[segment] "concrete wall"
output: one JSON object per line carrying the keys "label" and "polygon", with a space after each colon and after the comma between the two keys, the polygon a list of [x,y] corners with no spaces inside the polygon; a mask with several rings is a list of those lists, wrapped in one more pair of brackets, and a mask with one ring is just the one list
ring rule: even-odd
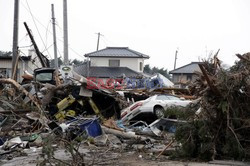
{"label": "concrete wall", "polygon": [[[142,72],[143,71],[144,65],[144,59],[142,58],[114,58],[98,57],[100,58],[95,57],[91,57],[90,60],[91,62],[91,66],[99,66],[108,67],[109,65],[109,60],[120,60],[120,67],[127,67],[133,70],[138,72]],[[142,71],[140,69],[140,62],[142,62]]]}

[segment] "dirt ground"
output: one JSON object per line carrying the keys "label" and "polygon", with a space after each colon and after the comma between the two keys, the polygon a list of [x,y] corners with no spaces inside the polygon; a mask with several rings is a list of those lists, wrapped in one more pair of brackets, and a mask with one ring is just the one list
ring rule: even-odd
{"label": "dirt ground", "polygon": [[[118,148],[114,149],[115,148],[103,147],[95,147],[83,146],[78,150],[85,155],[84,159],[85,161],[85,165],[90,166],[98,166],[102,165],[104,166],[108,165],[113,166],[217,166],[234,165],[245,166],[245,164],[240,162],[236,164],[235,163],[219,164],[213,164],[198,162],[186,162],[174,161],[168,160],[168,156],[162,156],[156,159],[156,154],[135,151],[133,150],[129,151],[125,151]],[[4,158],[1,158],[0,165],[5,166],[13,166],[17,165],[22,166],[35,166],[40,164],[43,159],[41,156],[42,152],[42,147],[38,148],[33,148],[24,150],[22,154],[17,157],[16,154],[10,154]],[[57,149],[55,152],[55,158],[70,163],[71,155],[64,150],[66,149]]]}

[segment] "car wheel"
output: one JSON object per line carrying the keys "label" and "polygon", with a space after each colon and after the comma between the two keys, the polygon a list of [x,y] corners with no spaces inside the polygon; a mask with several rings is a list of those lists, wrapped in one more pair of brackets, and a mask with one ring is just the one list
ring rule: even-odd
{"label": "car wheel", "polygon": [[163,118],[164,116],[164,109],[161,107],[155,107],[154,109],[154,113],[157,118]]}

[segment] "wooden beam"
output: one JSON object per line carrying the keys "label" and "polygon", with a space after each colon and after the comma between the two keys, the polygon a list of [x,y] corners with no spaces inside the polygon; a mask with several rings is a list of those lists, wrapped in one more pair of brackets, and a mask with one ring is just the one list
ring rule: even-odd
{"label": "wooden beam", "polygon": [[202,72],[204,77],[205,77],[205,79],[207,82],[210,88],[216,95],[220,95],[219,90],[215,87],[213,83],[209,77],[209,76],[206,71],[202,64],[198,64]]}
{"label": "wooden beam", "polygon": [[42,114],[43,110],[41,106],[37,101],[37,99],[33,96],[22,86],[14,80],[9,78],[5,79],[0,79],[0,83],[11,84],[17,89],[24,93],[27,97],[29,97],[32,102],[37,106],[38,109]]}

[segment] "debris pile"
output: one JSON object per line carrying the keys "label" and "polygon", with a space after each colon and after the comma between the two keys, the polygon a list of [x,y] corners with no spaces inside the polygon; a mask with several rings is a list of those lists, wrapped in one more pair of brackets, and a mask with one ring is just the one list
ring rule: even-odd
{"label": "debris pile", "polygon": [[[39,152],[37,163],[44,165],[50,163],[72,165],[82,165],[86,162],[111,165],[117,162],[120,153],[138,153],[139,158],[148,157],[155,160],[171,155],[208,160],[221,159],[228,159],[247,160],[250,156],[250,101],[250,54],[236,55],[241,59],[229,69],[223,69],[217,57],[200,65],[202,73],[198,73],[199,77],[189,89],[162,88],[158,89],[111,89],[83,77],[74,72],[66,79],[61,79],[59,74],[54,74],[56,69],[38,69],[33,77],[20,84],[9,78],[0,78],[0,160],[9,160],[17,157]],[[136,119],[137,115],[146,110],[142,109],[147,109],[151,116],[147,119]],[[70,155],[66,157],[57,156],[64,148]],[[107,158],[93,157],[98,152]],[[113,159],[108,160],[109,153]],[[189,99],[197,98],[197,100],[184,100]],[[175,96],[182,96],[182,99]],[[194,97],[189,94],[194,94]]]}
{"label": "debris pile", "polygon": [[190,87],[191,92],[200,98],[200,109],[190,116],[189,116],[192,120],[178,127],[176,134],[176,140],[182,144],[181,149],[178,150],[178,156],[192,158],[197,158],[205,160],[224,159],[245,160],[249,160],[250,156],[250,140],[249,142],[250,134],[250,53],[242,55],[238,54],[236,55],[240,60],[237,62],[229,69],[224,69],[220,66],[220,62],[216,56],[200,65],[201,72],[198,80]]}
{"label": "debris pile", "polygon": [[[73,72],[73,77],[63,82],[59,77],[52,80],[45,77],[48,72],[53,73],[55,70],[39,70],[40,77],[40,81],[30,79],[21,84],[9,78],[4,78],[0,79],[0,128],[0,158],[8,160],[20,156],[27,155],[27,151],[40,151],[42,155],[37,163],[44,164],[52,162],[59,164],[72,162],[74,166],[84,163],[83,156],[79,151],[79,147],[84,144],[88,146],[93,145],[99,147],[107,147],[121,151],[133,150],[146,152],[152,154],[157,158],[161,155],[166,153],[166,149],[173,150],[173,142],[172,133],[168,135],[159,129],[163,123],[167,123],[167,119],[160,119],[149,125],[143,121],[126,127],[119,119],[121,115],[120,111],[131,103],[122,95],[111,89],[100,88],[93,82]],[[61,148],[67,149],[72,156],[65,161],[61,161],[55,157],[56,148]],[[87,83],[91,83],[92,86],[97,86],[93,89],[87,89]]]}

